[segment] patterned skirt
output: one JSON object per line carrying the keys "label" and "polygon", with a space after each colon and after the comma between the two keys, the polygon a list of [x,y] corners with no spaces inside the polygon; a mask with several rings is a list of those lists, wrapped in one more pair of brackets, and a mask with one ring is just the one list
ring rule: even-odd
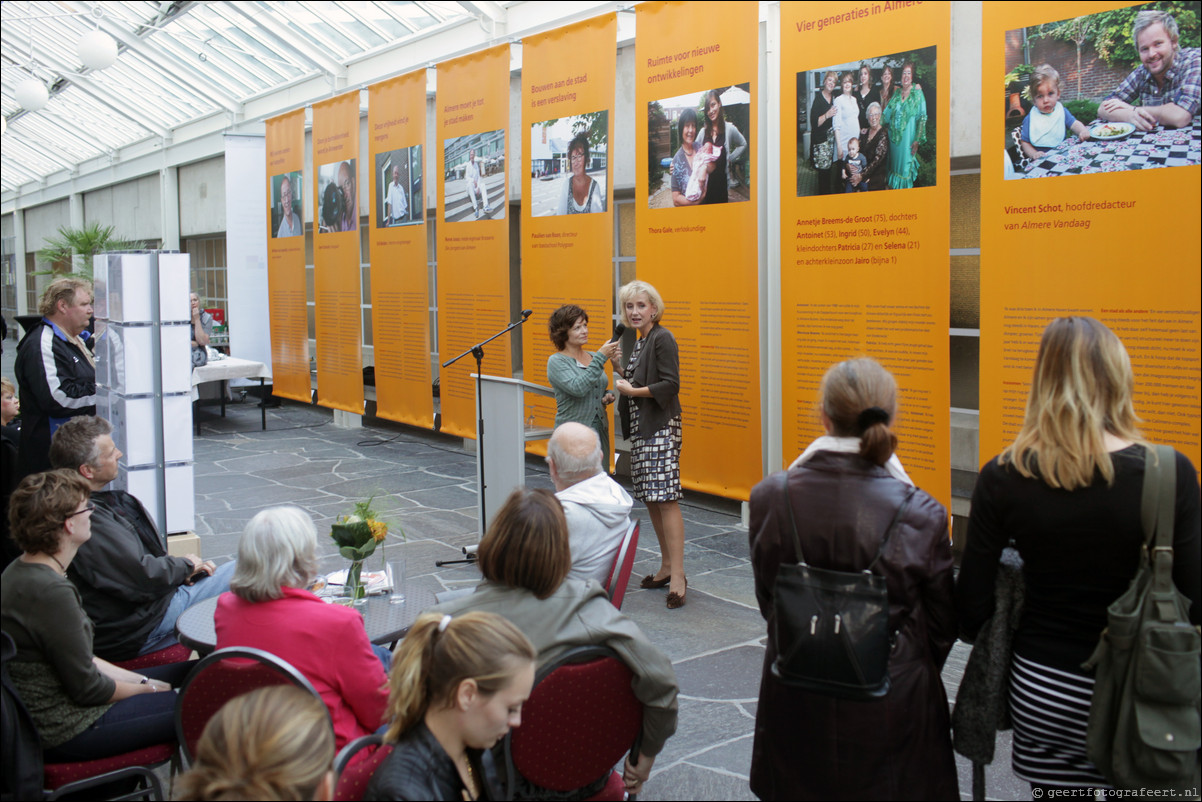
{"label": "patterned skirt", "polygon": [[633,494],[636,499],[652,503],[676,501],[682,498],[679,471],[679,459],[682,440],[682,424],[680,415],[673,418],[662,428],[647,438],[642,437],[639,431],[637,408],[636,404],[631,404],[631,473],[634,486]]}
{"label": "patterned skirt", "polygon": [[1094,678],[1048,667],[1014,654],[1011,663],[1010,700],[1013,729],[1012,767],[1016,776],[1038,785],[1108,788],[1108,784],[1087,757],[1085,741],[1094,683]]}

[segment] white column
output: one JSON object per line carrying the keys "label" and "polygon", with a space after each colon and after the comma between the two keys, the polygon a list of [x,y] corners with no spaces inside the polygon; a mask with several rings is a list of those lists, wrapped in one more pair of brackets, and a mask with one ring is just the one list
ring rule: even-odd
{"label": "white column", "polygon": [[[16,208],[13,213],[15,272],[16,308],[18,315],[29,314],[27,298],[28,285],[26,267],[26,239],[23,208]],[[22,336],[24,332],[19,332],[18,337]]]}
{"label": "white column", "polygon": [[160,191],[162,222],[161,226],[162,236],[162,249],[167,250],[179,250],[181,246],[180,229],[180,215],[178,169],[175,165],[160,169]]}

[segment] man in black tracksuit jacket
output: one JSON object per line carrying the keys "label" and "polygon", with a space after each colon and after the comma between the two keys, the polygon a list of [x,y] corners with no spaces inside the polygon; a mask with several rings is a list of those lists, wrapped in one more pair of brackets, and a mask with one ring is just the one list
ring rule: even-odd
{"label": "man in black tracksuit jacket", "polygon": [[44,292],[39,310],[44,317],[20,341],[15,362],[15,374],[20,387],[23,420],[16,471],[19,477],[51,469],[48,453],[53,433],[58,426],[72,417],[95,414],[96,374],[92,354],[79,336],[88,327],[92,314],[92,287],[87,281],[71,278],[60,278],[52,282]]}

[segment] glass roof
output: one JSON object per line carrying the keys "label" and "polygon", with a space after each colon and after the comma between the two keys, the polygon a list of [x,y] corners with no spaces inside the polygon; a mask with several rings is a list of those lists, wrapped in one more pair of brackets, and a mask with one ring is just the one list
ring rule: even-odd
{"label": "glass roof", "polygon": [[[115,2],[79,0],[5,0],[0,6],[0,106],[6,126],[0,170],[0,190],[9,191],[85,161],[114,154],[117,149],[150,138],[170,139],[173,129],[216,113],[238,114],[244,102],[283,85],[322,75],[344,75],[348,64],[367,52],[422,37],[444,25],[479,15],[481,3],[369,0],[229,0],[208,2],[177,0]],[[85,69],[76,50],[79,37],[96,27],[115,38],[119,49],[118,61],[104,70]],[[17,85],[33,77],[49,90],[49,103],[40,111],[24,111],[14,94]]]}

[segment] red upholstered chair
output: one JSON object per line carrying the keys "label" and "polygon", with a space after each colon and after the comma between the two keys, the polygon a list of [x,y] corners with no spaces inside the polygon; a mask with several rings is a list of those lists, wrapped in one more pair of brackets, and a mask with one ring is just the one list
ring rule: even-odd
{"label": "red upholstered chair", "polygon": [[164,799],[162,785],[152,769],[168,762],[175,756],[175,742],[160,744],[98,760],[45,764],[36,727],[9,674],[8,666],[16,653],[16,647],[8,633],[0,633],[0,671],[4,683],[0,706],[5,724],[3,749],[4,797],[56,799],[67,794],[75,794],[126,779],[136,779],[134,790],[115,799]]}
{"label": "red upholstered chair", "polygon": [[632,672],[610,648],[602,646],[589,646],[572,649],[556,661],[539,670],[531,695],[523,707],[521,727],[511,730],[503,742],[507,774],[506,799],[523,798],[534,789],[551,792],[558,799],[622,800],[626,797],[621,772],[613,769],[630,752],[637,755],[637,744],[641,735],[643,707],[632,691]]}
{"label": "red upholstered chair", "polygon": [[97,788],[125,779],[137,779],[137,788],[121,796],[105,797],[112,800],[126,800],[139,799],[164,800],[162,784],[152,769],[167,764],[175,756],[176,744],[170,743],[152,746],[124,754],[98,760],[67,763],[44,763],[44,787],[47,792],[46,800],[58,799],[62,796],[79,794],[91,788]]}
{"label": "red upholstered chair", "polygon": [[637,552],[640,525],[638,519],[633,519],[628,528],[605,583],[605,588],[614,606],[620,609],[629,582]]}
{"label": "red upholstered chair", "polygon": [[229,700],[258,688],[284,684],[292,684],[310,693],[324,705],[320,696],[311,683],[296,669],[281,658],[259,649],[235,647],[217,650],[199,661],[180,688],[175,713],[176,733],[185,764],[190,766],[198,740],[210,718]]}
{"label": "red upholstered chair", "polygon": [[177,643],[158,650],[124,661],[113,661],[115,665],[130,671],[137,671],[147,668],[176,663],[187,662],[191,657],[192,649]]}
{"label": "red upholstered chair", "polygon": [[[376,770],[392,751],[392,745],[383,745],[381,734],[371,734],[356,738],[341,749],[334,761],[335,786],[334,797],[335,802],[358,802],[362,799],[369,781]],[[374,750],[368,755],[355,760],[360,752],[366,749]]]}

